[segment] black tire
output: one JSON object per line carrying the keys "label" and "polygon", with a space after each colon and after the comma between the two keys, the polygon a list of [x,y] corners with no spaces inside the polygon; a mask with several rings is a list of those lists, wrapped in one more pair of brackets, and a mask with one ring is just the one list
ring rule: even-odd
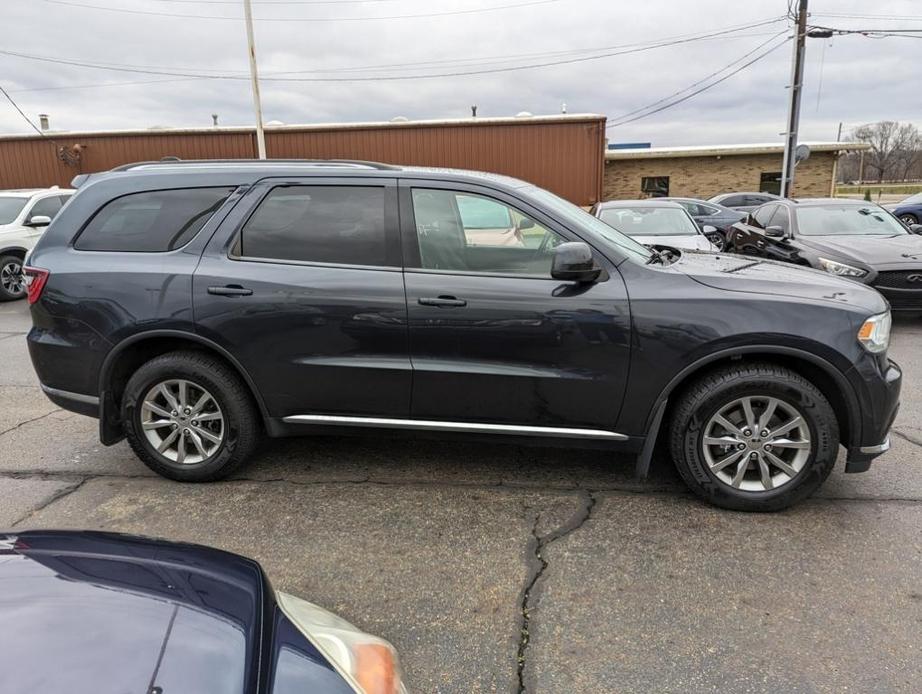
{"label": "black tire", "polygon": [[[237,374],[217,358],[194,351],[175,351],[156,357],[137,369],[127,384],[122,400],[122,420],[128,441],[135,454],[153,471],[167,478],[188,482],[207,482],[225,478],[247,461],[258,445],[261,433],[260,416],[251,394]],[[201,462],[180,464],[158,453],[143,431],[141,423],[141,405],[148,392],[158,384],[169,379],[181,379],[206,389],[217,403],[224,418],[224,435],[219,447]]]}
{"label": "black tire", "polygon": [[[819,389],[800,375],[788,369],[769,363],[755,363],[729,366],[712,372],[695,382],[680,396],[672,417],[670,433],[671,454],[680,476],[693,492],[716,506],[737,511],[770,512],[785,509],[808,497],[823,483],[833,469],[838,452],[839,430],[834,411]],[[705,461],[703,446],[704,428],[714,415],[734,401],[748,396],[759,398],[775,398],[797,410],[809,428],[811,444],[808,457],[799,472],[777,488],[766,491],[742,491],[719,479]]]}
{"label": "black tire", "polygon": [[0,301],[4,302],[18,300],[24,298],[27,293],[25,287],[20,278],[19,282],[15,282],[9,274],[13,270],[21,275],[23,261],[21,257],[7,254],[0,256]]}

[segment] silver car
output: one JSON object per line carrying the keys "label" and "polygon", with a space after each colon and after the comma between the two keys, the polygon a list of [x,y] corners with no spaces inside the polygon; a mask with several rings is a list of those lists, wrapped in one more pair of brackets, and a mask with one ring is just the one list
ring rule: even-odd
{"label": "silver car", "polygon": [[619,231],[648,246],[664,246],[687,250],[715,252],[721,250],[720,233],[715,227],[707,226],[700,229],[688,212],[679,203],[655,199],[647,200],[613,201],[598,203],[592,208],[591,213]]}

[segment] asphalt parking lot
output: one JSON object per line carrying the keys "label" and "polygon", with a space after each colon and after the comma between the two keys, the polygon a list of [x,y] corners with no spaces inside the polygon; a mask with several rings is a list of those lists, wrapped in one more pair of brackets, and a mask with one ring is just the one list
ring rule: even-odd
{"label": "asphalt parking lot", "polygon": [[780,515],[746,515],[713,509],[692,498],[662,462],[644,484],[631,479],[631,461],[596,452],[475,444],[333,438],[283,440],[266,443],[254,463],[229,482],[186,486],[153,476],[122,443],[107,449],[96,442],[96,421],[61,411],[42,395],[29,361],[24,337],[30,324],[26,303],[0,304],[0,527],[57,527],[116,530],[205,543],[258,558],[279,588],[305,597],[394,642],[401,654],[411,692],[572,692],[721,691],[746,692],[917,691],[922,677],[922,430],[922,318],[897,320],[891,353],[904,369],[903,403],[893,436],[893,449],[866,474],[845,476],[839,467],[816,498]]}

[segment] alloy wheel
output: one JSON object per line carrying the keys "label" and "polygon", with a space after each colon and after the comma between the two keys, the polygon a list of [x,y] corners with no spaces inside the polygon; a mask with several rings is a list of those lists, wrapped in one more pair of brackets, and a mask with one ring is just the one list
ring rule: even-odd
{"label": "alloy wheel", "polygon": [[218,403],[210,392],[194,382],[181,379],[170,379],[156,384],[149,389],[142,402],[140,410],[141,427],[147,440],[158,453],[174,463],[185,465],[200,463],[209,459],[219,450],[224,439],[226,426],[224,416]]}
{"label": "alloy wheel", "polygon": [[0,285],[10,296],[19,296],[25,293],[25,284],[22,269],[22,265],[17,261],[11,261],[0,267]]}
{"label": "alloy wheel", "polygon": [[917,224],[917,219],[912,215],[907,214],[900,217],[901,221],[905,224],[909,226]]}
{"label": "alloy wheel", "polygon": [[806,465],[813,448],[810,429],[801,412],[794,406],[778,398],[767,396],[747,396],[728,403],[713,414],[706,424],[701,442],[704,459],[712,474],[722,483],[737,490],[753,492],[771,491],[790,483]]}

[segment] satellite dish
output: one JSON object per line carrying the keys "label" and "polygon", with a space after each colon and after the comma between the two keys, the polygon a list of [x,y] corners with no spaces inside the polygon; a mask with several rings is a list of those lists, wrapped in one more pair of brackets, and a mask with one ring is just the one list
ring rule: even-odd
{"label": "satellite dish", "polygon": [[810,147],[805,144],[801,144],[796,147],[795,151],[794,156],[795,165],[799,163],[808,159],[811,153]]}

